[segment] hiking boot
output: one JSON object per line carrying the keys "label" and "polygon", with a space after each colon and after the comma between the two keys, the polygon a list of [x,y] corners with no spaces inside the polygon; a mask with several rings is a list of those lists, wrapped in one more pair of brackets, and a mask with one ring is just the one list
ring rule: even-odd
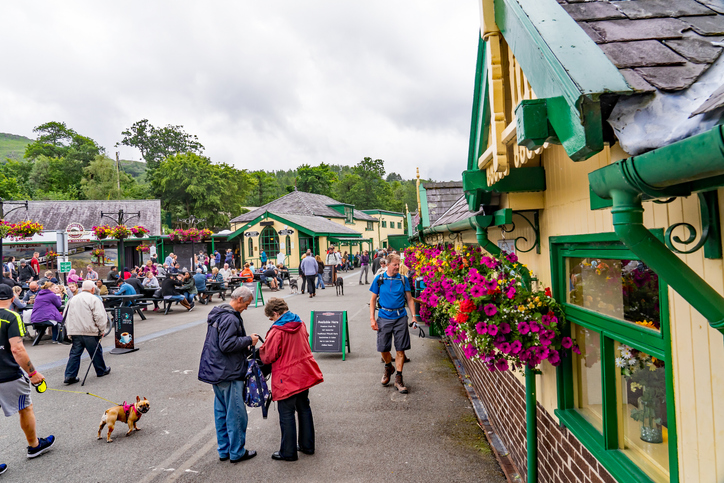
{"label": "hiking boot", "polygon": [[408,389],[404,385],[403,381],[403,377],[400,373],[395,376],[395,386],[397,389],[399,393],[406,394],[408,393]]}
{"label": "hiking boot", "polygon": [[394,374],[395,370],[394,366],[385,366],[384,369],[384,373],[383,377],[381,381],[381,384],[385,386],[389,384],[390,380],[392,374]]}
{"label": "hiking boot", "polygon": [[27,451],[27,458],[34,458],[44,453],[48,450],[54,445],[55,441],[55,437],[51,435],[46,438],[38,438],[39,443],[37,447],[32,448],[28,446]]}

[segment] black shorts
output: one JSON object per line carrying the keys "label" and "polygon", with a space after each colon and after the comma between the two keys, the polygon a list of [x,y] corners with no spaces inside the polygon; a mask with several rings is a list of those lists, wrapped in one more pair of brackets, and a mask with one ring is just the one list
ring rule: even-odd
{"label": "black shorts", "polygon": [[406,314],[397,319],[388,319],[379,317],[377,320],[378,329],[377,336],[377,352],[390,352],[392,345],[392,338],[394,334],[394,344],[396,351],[403,351],[411,349],[411,342],[408,327],[408,316]]}

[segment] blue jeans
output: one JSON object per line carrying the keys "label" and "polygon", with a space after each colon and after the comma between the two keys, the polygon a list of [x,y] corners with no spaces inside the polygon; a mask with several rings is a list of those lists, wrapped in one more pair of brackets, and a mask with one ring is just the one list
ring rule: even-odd
{"label": "blue jeans", "polygon": [[244,381],[239,381],[225,382],[213,385],[215,395],[214,406],[214,412],[218,446],[217,450],[220,457],[224,458],[228,456],[234,461],[245,455],[245,435],[248,421],[248,417],[243,398]]}
{"label": "blue jeans", "polygon": [[185,297],[182,295],[174,295],[170,296],[166,296],[165,295],[164,300],[171,300],[181,302],[179,301],[184,300]]}
{"label": "blue jeans", "polygon": [[[97,376],[103,375],[106,369],[106,365],[104,361],[102,346],[99,345],[100,337],[96,336],[91,336],[71,335],[72,344],[65,372],[65,381],[77,377],[80,367],[82,354],[84,350],[88,352],[88,355],[92,357],[95,351],[95,356],[92,361]],[[98,349],[96,353],[96,346]]]}
{"label": "blue jeans", "polygon": [[323,278],[322,274],[318,274],[317,277],[317,282],[316,287],[319,288],[325,289],[325,284],[324,286]]}
{"label": "blue jeans", "polygon": [[189,303],[189,304],[193,304],[194,302],[194,300],[195,294],[193,294],[189,292],[185,292],[183,296]]}

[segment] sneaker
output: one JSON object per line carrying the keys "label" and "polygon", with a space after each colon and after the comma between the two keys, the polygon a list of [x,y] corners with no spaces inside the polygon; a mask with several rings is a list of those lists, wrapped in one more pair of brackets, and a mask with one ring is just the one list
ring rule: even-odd
{"label": "sneaker", "polygon": [[399,393],[406,394],[409,392],[407,388],[404,385],[403,381],[403,377],[400,373],[395,376],[395,386],[397,389]]}
{"label": "sneaker", "polygon": [[0,464],[0,474],[2,474],[7,471],[8,466],[5,464]]}
{"label": "sneaker", "polygon": [[392,374],[394,374],[395,370],[394,366],[385,366],[384,369],[384,373],[383,377],[381,381],[381,384],[385,386],[389,384],[390,380]]}
{"label": "sneaker", "polygon": [[53,446],[55,442],[55,437],[52,435],[50,435],[46,438],[38,438],[39,444],[35,448],[27,447],[27,458],[34,458],[41,455],[47,451]]}

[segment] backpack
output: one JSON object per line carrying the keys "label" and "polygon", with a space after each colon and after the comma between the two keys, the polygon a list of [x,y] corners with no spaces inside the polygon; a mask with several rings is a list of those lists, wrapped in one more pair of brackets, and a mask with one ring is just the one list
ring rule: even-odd
{"label": "backpack", "polygon": [[262,417],[266,420],[268,413],[268,409],[272,401],[271,394],[257,357],[256,347],[252,347],[251,354],[247,359],[248,363],[248,368],[245,376],[244,393],[244,401],[247,406],[252,407],[262,407]]}

